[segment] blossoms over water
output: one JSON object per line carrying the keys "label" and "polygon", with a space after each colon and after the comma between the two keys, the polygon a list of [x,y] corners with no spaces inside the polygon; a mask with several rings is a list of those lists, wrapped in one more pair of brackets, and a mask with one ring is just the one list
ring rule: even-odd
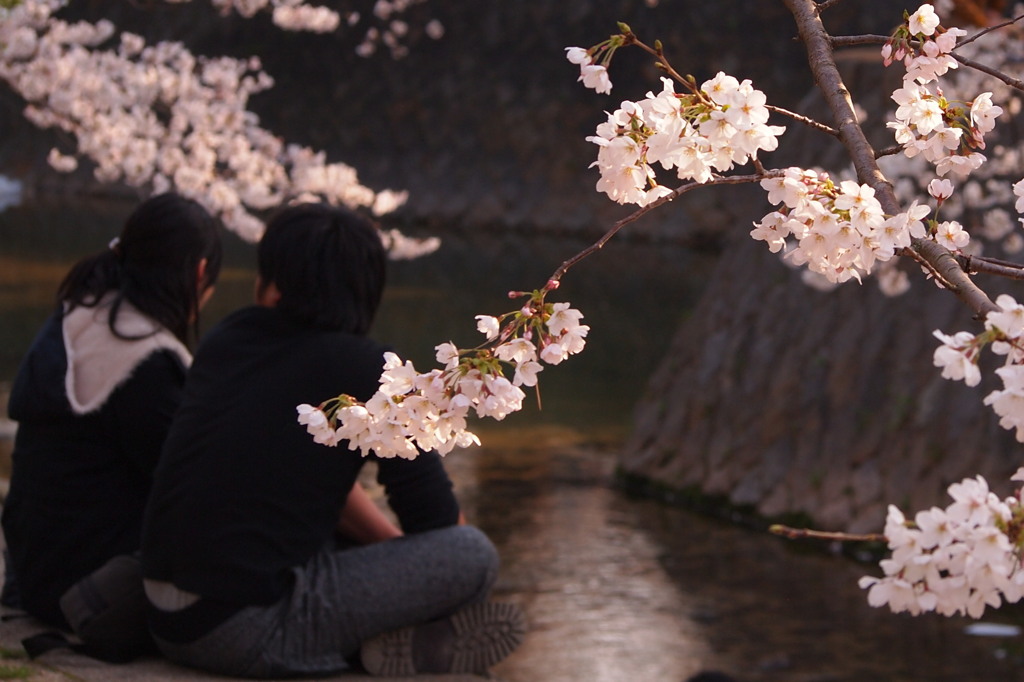
{"label": "blossoms over water", "polygon": [[[297,406],[299,424],[305,425],[315,441],[332,447],[345,442],[350,450],[359,449],[365,457],[372,452],[381,457],[415,458],[422,450],[435,450],[441,454],[481,442],[468,428],[468,418],[472,415],[500,420],[521,408],[525,394],[521,387],[535,386],[543,363],[554,365],[583,350],[589,327],[581,324],[582,314],[567,303],[547,303],[544,299],[550,287],[528,294],[515,291],[515,295],[529,298],[519,310],[498,317],[477,315],[477,328],[487,340],[475,349],[463,350],[448,342],[436,346],[436,361],[443,367],[420,374],[409,360],[404,362],[395,353],[386,353],[378,392],[364,404],[345,394],[315,406],[306,404]],[[515,371],[511,380],[504,375],[505,364]]]}
{"label": "blossoms over water", "polygon": [[[947,616],[958,614],[980,619],[986,609],[1019,601],[1024,594],[1024,574],[1019,556],[1024,539],[1021,535],[1024,513],[1020,493],[1004,500],[990,491],[986,480],[979,475],[951,485],[947,490],[954,501],[944,509],[936,507],[918,512],[911,521],[895,506],[889,506],[884,532],[891,555],[880,562],[883,577],[866,576],[860,579],[860,586],[868,590],[868,604],[878,607],[888,605],[893,612],[908,612],[914,615],[934,611]],[[1024,468],[1012,478],[1017,481],[1024,479]]]}

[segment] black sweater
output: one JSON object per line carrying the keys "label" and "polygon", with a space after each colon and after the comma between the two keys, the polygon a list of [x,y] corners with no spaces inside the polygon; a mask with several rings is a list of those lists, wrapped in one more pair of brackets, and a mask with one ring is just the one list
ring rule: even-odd
{"label": "black sweater", "polygon": [[[296,420],[298,403],[316,403],[345,392],[365,401],[376,391],[386,348],[364,337],[312,329],[296,323],[272,308],[250,307],[234,312],[206,336],[199,348],[187,380],[182,404],[166,441],[147,512],[142,542],[145,577],[168,582],[211,601],[235,607],[274,603],[289,589],[291,567],[303,565],[332,539],[342,505],[365,460],[342,444],[335,448],[316,444]],[[457,523],[459,513],[450,482],[436,453],[426,453],[415,460],[387,459],[378,461],[378,476],[405,533],[413,533]]]}
{"label": "black sweater", "polygon": [[23,360],[11,391],[8,414],[18,422],[9,493],[4,503],[2,523],[22,608],[52,626],[67,627],[58,602],[65,589],[116,555],[135,552],[139,547],[143,512],[160,449],[180,397],[186,371],[180,358],[170,351],[155,351],[140,363],[96,411],[83,415],[73,413],[65,389],[67,360],[61,326],[62,316],[58,311],[46,323]]}

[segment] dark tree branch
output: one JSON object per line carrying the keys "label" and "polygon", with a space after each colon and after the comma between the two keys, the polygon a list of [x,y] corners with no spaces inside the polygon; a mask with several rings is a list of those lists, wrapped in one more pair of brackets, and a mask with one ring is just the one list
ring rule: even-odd
{"label": "dark tree branch", "polygon": [[849,36],[826,36],[833,47],[846,47],[864,45],[884,45],[890,38],[890,36],[868,34],[863,35]]}
{"label": "dark tree branch", "polygon": [[958,44],[958,48],[971,43],[977,40],[988,33],[1011,25],[1024,20],[1024,15],[1022,15],[1012,19],[984,28],[972,36],[962,41]]}
{"label": "dark tree branch", "polygon": [[759,172],[749,175],[741,175],[721,177],[716,177],[705,183],[689,182],[678,187],[670,194],[660,198],[614,223],[612,227],[599,239],[595,243],[563,262],[549,278],[549,282],[559,282],[568,270],[576,264],[599,250],[618,232],[627,225],[634,222],[650,211],[696,188],[716,185],[739,184],[758,182],[767,178],[783,175],[783,170],[763,171],[758,164]]}
{"label": "dark tree branch", "polygon": [[[885,214],[894,215],[902,212],[891,185],[877,166],[875,154],[856,118],[851,97],[838,71],[832,50],[833,43],[818,16],[818,7],[813,0],[783,0],[795,20],[808,54],[808,61],[818,87],[827,101],[840,134],[840,139],[848,151],[860,181],[873,188]],[[912,247],[929,265],[951,291],[980,316],[998,309],[985,292],[976,285],[962,268],[954,255],[934,241],[919,239],[914,241]]]}
{"label": "dark tree branch", "polygon": [[969,273],[981,273],[990,274],[1017,280],[1024,280],[1024,265],[998,259],[978,256],[958,256],[957,258],[963,270]]}
{"label": "dark tree branch", "polygon": [[831,531],[824,531],[802,528],[797,528],[776,524],[769,527],[769,532],[790,539],[809,539],[848,542],[887,542],[885,534],[855,534]]}
{"label": "dark tree branch", "polygon": [[1024,91],[1024,82],[1018,79],[1012,77],[998,70],[968,58],[960,56],[954,52],[951,54],[956,61],[965,66],[986,74],[1003,82],[1009,86],[1015,89]]}
{"label": "dark tree branch", "polygon": [[844,0],[820,0],[817,4],[817,12],[820,13],[827,10],[832,6],[838,4]]}
{"label": "dark tree branch", "polygon": [[901,146],[897,145],[893,145],[876,151],[875,158],[880,158],[897,154],[902,153],[903,150]]}

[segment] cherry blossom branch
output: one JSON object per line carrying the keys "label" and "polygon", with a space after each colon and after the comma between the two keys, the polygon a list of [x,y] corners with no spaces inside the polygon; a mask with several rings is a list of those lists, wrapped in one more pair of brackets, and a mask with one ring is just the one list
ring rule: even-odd
{"label": "cherry blossom branch", "polygon": [[1001,81],[1010,87],[1019,90],[1024,91],[1024,81],[1012,77],[996,69],[968,58],[964,57],[953,52],[952,57],[961,64],[970,68],[986,74]]}
{"label": "cherry blossom branch", "polygon": [[811,529],[799,529],[779,524],[769,526],[769,532],[790,539],[813,539],[848,542],[886,542],[886,535],[874,533],[864,534],[854,534],[839,532],[823,531]]}
{"label": "cherry blossom branch", "polygon": [[[954,49],[952,56],[961,64],[997,79],[1015,89],[1024,91],[1024,81],[1014,78],[994,68],[957,54]],[[832,36],[827,38],[833,48],[875,44],[883,45],[889,40],[890,36],[867,34],[854,36]],[[975,41],[993,31],[1010,26],[1024,19],[1024,14],[1017,17],[983,29],[972,36],[961,41],[957,45],[957,50]]]}
{"label": "cherry blossom branch", "polygon": [[563,262],[549,278],[549,282],[559,282],[570,268],[599,250],[625,226],[634,222],[652,210],[696,188],[714,185],[744,184],[758,182],[765,179],[782,175],[783,171],[779,170],[763,170],[755,174],[718,177],[704,183],[694,182],[688,182],[678,187],[670,193],[638,209],[629,215],[615,222],[609,230],[593,244]]}
{"label": "cherry blossom branch", "polygon": [[623,46],[629,45],[633,45],[654,56],[657,60],[655,66],[663,71],[678,82],[688,85],[692,85],[691,79],[687,78],[682,75],[672,67],[665,55],[660,40],[656,40],[653,48],[642,41],[625,25],[621,23],[620,27],[624,29],[623,36]]}
{"label": "cherry blossom branch", "polygon": [[893,145],[876,151],[875,157],[878,158],[899,154],[903,152],[903,147],[899,145]]}
{"label": "cherry blossom branch", "polygon": [[923,256],[919,251],[912,248],[906,248],[899,251],[899,255],[910,258],[916,262],[920,266],[932,277],[939,281],[944,288],[951,289],[953,285],[945,278],[935,265]]}
{"label": "cherry blossom branch", "polygon": [[838,4],[844,0],[821,0],[817,5],[816,12],[820,13],[827,10],[832,6]]}
{"label": "cherry blossom branch", "polygon": [[812,128],[838,138],[839,136],[839,131],[832,127],[800,114],[785,109],[781,107],[766,104],[765,106],[768,110],[788,117],[796,121],[804,124]]}
{"label": "cherry blossom branch", "polygon": [[[857,120],[850,94],[837,68],[832,50],[833,43],[819,17],[814,0],[783,0],[796,21],[799,34],[806,47],[809,63],[816,82],[831,110],[840,132],[840,139],[848,151],[859,178],[875,191],[876,196],[885,213],[895,215],[902,212],[892,186],[878,167],[874,151]],[[913,242],[913,247],[942,278],[948,288],[977,314],[982,315],[999,309],[985,292],[977,286],[963,270],[956,259],[947,249],[932,241],[918,239]]]}
{"label": "cherry blossom branch", "polygon": [[961,267],[965,271],[971,273],[983,273],[996,275],[1015,280],[1024,280],[1024,265],[994,258],[977,256],[962,255],[957,257]]}
{"label": "cherry blossom branch", "polygon": [[961,47],[974,42],[985,35],[993,31],[1010,26],[1020,21],[1024,20],[1024,14],[1016,17],[985,28],[979,31],[972,36],[959,42],[958,47]]}
{"label": "cherry blossom branch", "polygon": [[870,34],[850,36],[826,36],[833,47],[847,47],[865,45],[884,45],[890,38],[890,36],[886,36]]}

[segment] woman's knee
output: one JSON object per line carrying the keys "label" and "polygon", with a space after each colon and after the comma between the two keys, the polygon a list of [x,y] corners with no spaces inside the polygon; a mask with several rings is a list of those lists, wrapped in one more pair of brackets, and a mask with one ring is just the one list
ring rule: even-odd
{"label": "woman's knee", "polygon": [[494,545],[484,532],[474,526],[462,525],[447,529],[453,557],[462,564],[459,569],[468,579],[471,575],[476,578],[475,592],[480,599],[484,598],[496,580],[500,563],[498,552]]}

